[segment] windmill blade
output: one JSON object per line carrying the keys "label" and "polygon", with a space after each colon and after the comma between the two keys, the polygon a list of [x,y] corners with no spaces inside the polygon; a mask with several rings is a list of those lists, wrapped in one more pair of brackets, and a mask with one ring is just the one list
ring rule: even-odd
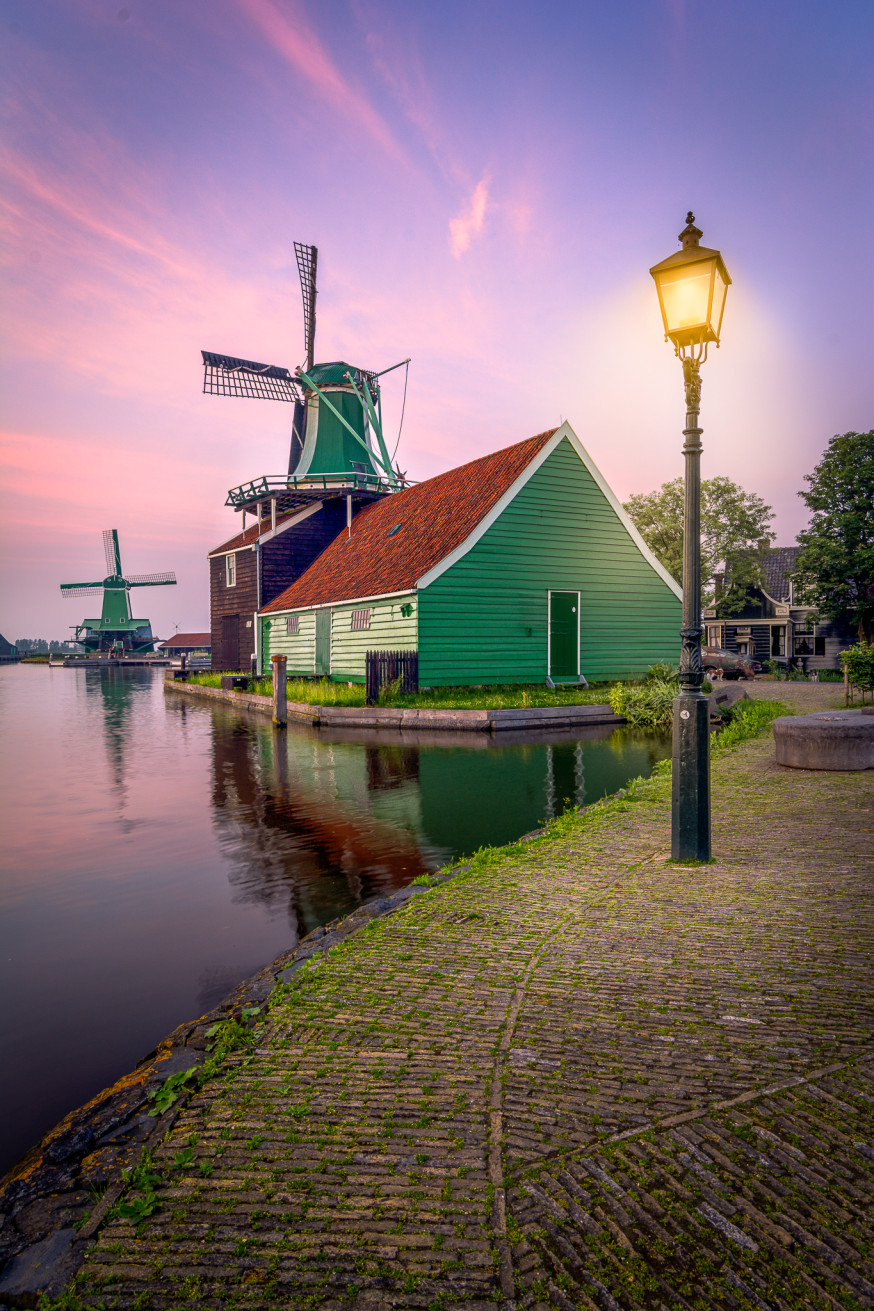
{"label": "windmill blade", "polygon": [[102,594],[104,589],[102,581],[98,583],[64,584],[60,585],[60,590],[64,596],[76,596],[97,595]]}
{"label": "windmill blade", "polygon": [[314,349],[316,318],[316,301],[317,289],[316,285],[318,252],[315,246],[294,242],[294,246],[300,278],[303,302],[305,343],[307,368],[306,372],[311,372],[314,362]]}
{"label": "windmill blade", "polygon": [[298,385],[287,368],[269,365],[202,350],[204,369],[204,394],[210,394],[294,402],[303,399]]}
{"label": "windmill blade", "polygon": [[167,571],[144,575],[130,575],[126,578],[126,582],[131,586],[142,586],[175,585],[177,580],[174,571]]}
{"label": "windmill blade", "polygon": [[121,564],[117,530],[103,530],[104,548],[108,575],[121,576]]}

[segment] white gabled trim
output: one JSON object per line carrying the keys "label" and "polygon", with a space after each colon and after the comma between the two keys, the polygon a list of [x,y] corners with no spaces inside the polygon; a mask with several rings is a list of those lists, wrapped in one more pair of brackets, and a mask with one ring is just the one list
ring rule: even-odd
{"label": "white gabled trim", "polygon": [[235,547],[228,550],[209,552],[208,559],[219,559],[231,554],[241,553],[245,551],[250,551],[254,549],[254,542],[248,544]]}
{"label": "white gabled trim", "polygon": [[508,490],[461,544],[418,580],[417,587],[422,590],[427,587],[467,554],[473,548],[565,438],[569,440],[575,451],[645,560],[678,598],[682,599],[682,589],[649,549],[594,462],[567,421],[556,430],[552,437],[525,468]]}
{"label": "white gabled trim", "polygon": [[323,501],[316,501],[282,523],[278,524],[276,528],[269,530],[261,535],[251,543],[223,550],[216,550],[208,553],[208,558],[215,559],[237,552],[252,550],[298,524],[323,508]]}
{"label": "white gabled trim", "polygon": [[345,606],[356,605],[404,596],[416,595],[416,587],[412,586],[399,591],[325,602],[306,605],[290,606],[282,610],[258,613],[260,618],[267,618],[294,613],[303,613],[326,609],[337,609]]}

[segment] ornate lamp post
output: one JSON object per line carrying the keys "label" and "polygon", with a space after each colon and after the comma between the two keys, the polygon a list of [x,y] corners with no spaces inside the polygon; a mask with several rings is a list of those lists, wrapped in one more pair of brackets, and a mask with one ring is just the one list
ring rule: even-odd
{"label": "ornate lamp post", "polygon": [[701,652],[700,463],[702,430],[698,425],[701,386],[700,366],[706,359],[710,341],[718,346],[727,288],[731,281],[719,251],[698,245],[703,232],[694,225],[694,215],[689,210],[686,227],[679,236],[683,248],[651,268],[657,289],[666,334],[682,363],[686,395],[685,468],[682,640],[680,667],[680,694],[673,703],[672,859],[709,861],[711,852],[710,829],[709,700],[702,694],[703,668]]}

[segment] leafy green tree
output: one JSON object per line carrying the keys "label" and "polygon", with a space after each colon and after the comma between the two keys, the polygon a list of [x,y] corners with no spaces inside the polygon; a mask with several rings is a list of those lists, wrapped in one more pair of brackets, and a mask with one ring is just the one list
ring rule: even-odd
{"label": "leafy green tree", "polygon": [[[774,512],[757,494],[746,492],[729,478],[718,476],[701,482],[701,568],[705,600],[714,594],[714,574],[724,565],[731,578],[731,590],[719,605],[722,612],[733,613],[742,608],[749,588],[760,582],[762,552],[772,544],[775,535],[769,527]],[[682,583],[684,499],[684,481],[679,476],[652,493],[633,495],[623,507],[655,556],[678,582]]]}
{"label": "leafy green tree", "polygon": [[844,618],[857,627],[860,642],[870,640],[874,623],[874,430],[865,433],[849,432],[834,436],[814,472],[804,477],[810,488],[799,493],[812,513],[810,527],[797,535],[801,549],[797,558],[795,579],[803,601],[815,607],[817,614],[830,619]]}

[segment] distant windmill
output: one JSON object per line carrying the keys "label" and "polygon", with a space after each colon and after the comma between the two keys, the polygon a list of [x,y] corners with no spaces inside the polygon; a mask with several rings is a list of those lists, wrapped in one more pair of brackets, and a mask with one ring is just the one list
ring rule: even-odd
{"label": "distant windmill", "polygon": [[149,620],[132,618],[129,594],[132,587],[175,585],[176,580],[174,571],[123,577],[117,529],[103,531],[107,575],[102,581],[61,584],[61,593],[66,596],[104,595],[101,619],[86,619],[75,627],[75,640],[91,651],[121,650],[132,653],[141,653],[154,650],[154,641]]}
{"label": "distant windmill", "polygon": [[403,476],[393,467],[383,435],[379,378],[391,368],[378,373],[348,365],[341,361],[323,364],[314,363],[318,248],[294,242],[303,300],[305,363],[291,373],[288,368],[203,351],[204,393],[293,402],[294,411],[287,478],[264,477],[229,492],[227,503],[241,510],[265,498],[279,498],[282,509],[306,500],[306,487],[338,488],[349,484],[372,496],[395,490],[404,483]]}

